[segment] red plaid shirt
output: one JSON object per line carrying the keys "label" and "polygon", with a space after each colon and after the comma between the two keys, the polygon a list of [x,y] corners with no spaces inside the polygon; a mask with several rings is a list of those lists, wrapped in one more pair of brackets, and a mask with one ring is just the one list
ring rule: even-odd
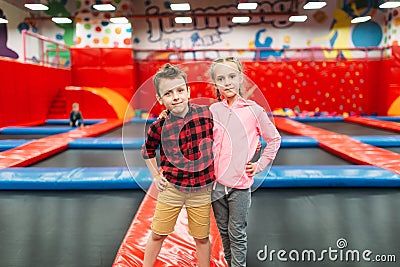
{"label": "red plaid shirt", "polygon": [[159,119],[150,125],[145,143],[142,148],[142,155],[144,159],[153,158],[156,156],[156,150],[160,145],[160,165],[163,171],[163,176],[180,190],[185,192],[190,191],[195,191],[206,186],[215,180],[214,174],[213,155],[212,149],[213,143],[213,124],[212,115],[208,107],[189,103],[189,110],[184,118],[173,116],[170,112],[167,119]]}

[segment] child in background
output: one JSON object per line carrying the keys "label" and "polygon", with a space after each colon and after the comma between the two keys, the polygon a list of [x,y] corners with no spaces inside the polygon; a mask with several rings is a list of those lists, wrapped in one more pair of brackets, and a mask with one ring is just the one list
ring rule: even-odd
{"label": "child in background", "polygon": [[[158,71],[154,77],[154,82],[157,100],[167,108],[168,112],[167,117],[156,120],[149,128],[145,143],[142,148],[142,154],[153,178],[159,192],[155,211],[151,227],[152,232],[147,242],[144,258],[144,267],[153,266],[160,251],[165,238],[174,231],[175,224],[182,207],[186,206],[188,217],[189,234],[194,237],[199,267],[210,266],[210,243],[209,239],[211,202],[211,188],[215,179],[214,172],[212,147],[213,141],[213,123],[211,113],[208,107],[189,103],[190,93],[185,72],[167,63],[163,68]],[[161,173],[158,169],[156,158],[156,150],[160,145],[160,161]]]}
{"label": "child in background", "polygon": [[[212,193],[212,204],[215,217],[221,237],[224,249],[225,259],[230,267],[246,266],[247,242],[247,235],[246,231],[248,218],[248,212],[251,202],[251,187],[254,181],[253,177],[256,173],[264,170],[274,159],[280,146],[281,137],[263,108],[253,101],[242,98],[244,80],[241,61],[233,57],[214,60],[210,69],[211,77],[215,85],[219,102],[212,104],[210,108],[214,121],[214,161],[216,181]],[[267,145],[256,162],[251,161],[256,152],[260,136],[266,141]]]}
{"label": "child in background", "polygon": [[79,104],[75,102],[75,103],[72,104],[72,110],[70,113],[70,126],[73,127],[82,127],[84,126],[83,122],[83,118],[82,114],[79,109]]}

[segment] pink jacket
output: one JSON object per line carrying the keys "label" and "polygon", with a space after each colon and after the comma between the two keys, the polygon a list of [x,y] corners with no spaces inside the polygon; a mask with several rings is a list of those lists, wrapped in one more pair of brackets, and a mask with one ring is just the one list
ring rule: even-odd
{"label": "pink jacket", "polygon": [[248,176],[245,171],[245,166],[254,156],[260,136],[268,143],[264,149],[260,158],[257,162],[258,166],[258,171],[263,171],[275,157],[280,146],[281,138],[277,130],[273,124],[269,119],[267,114],[263,108],[253,101],[238,98],[230,107],[225,100],[211,105],[210,109],[213,115],[214,123],[214,143],[213,147],[215,170],[216,180],[223,185],[239,189],[248,189],[253,183],[253,178]]}

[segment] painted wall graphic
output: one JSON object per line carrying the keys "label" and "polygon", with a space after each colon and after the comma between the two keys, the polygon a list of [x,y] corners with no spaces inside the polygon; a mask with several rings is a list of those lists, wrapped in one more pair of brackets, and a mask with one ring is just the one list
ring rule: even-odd
{"label": "painted wall graphic", "polygon": [[[49,8],[50,9],[44,12],[52,17],[72,17],[73,15],[72,13],[67,10],[66,5],[68,1],[69,0],[47,0],[47,4]],[[62,29],[63,33],[58,35],[57,38],[58,41],[63,41],[63,43],[69,46],[73,46],[74,44],[74,25],[72,24],[55,24],[57,27]]]}
{"label": "painted wall graphic", "polygon": [[[330,50],[338,48],[361,48],[397,44],[400,37],[397,29],[400,24],[398,9],[383,10],[377,8],[380,0],[344,0],[328,1],[327,6],[320,10],[302,10],[301,3],[298,10],[309,17],[305,23],[289,23],[287,15],[267,15],[271,13],[290,13],[297,8],[292,0],[270,0],[258,1],[259,5],[255,11],[241,11],[242,14],[257,13],[247,24],[233,24],[230,16],[219,16],[214,13],[230,14],[236,11],[236,2],[228,2],[224,0],[214,0],[192,1],[190,14],[198,14],[191,24],[176,24],[172,16],[179,13],[173,13],[170,8],[171,1],[137,0],[108,0],[117,7],[117,12],[95,12],[90,6],[95,2],[105,2],[90,0],[45,0],[50,7],[47,15],[63,15],[75,17],[75,24],[57,25],[48,20],[29,24],[20,19],[18,29],[28,29],[65,44],[80,47],[131,47],[135,50],[192,49],[225,49],[272,48],[261,55],[262,60],[276,60],[284,56],[288,59],[308,57],[303,48],[327,48],[318,58],[334,59],[339,57],[349,59],[363,57],[363,53],[344,50],[340,53]],[[174,59],[175,55],[169,52],[161,53],[150,52],[142,58],[165,59]],[[113,24],[109,22],[110,16],[133,16],[130,24]],[[359,15],[372,15],[372,21],[355,25],[350,23],[351,19]],[[180,55],[181,59],[193,59],[197,54],[191,52]],[[300,49],[289,56],[282,52],[285,48]],[[205,53],[208,59],[225,54]],[[240,55],[254,59],[254,52]],[[11,40],[20,39],[20,36],[10,35]]]}
{"label": "painted wall graphic", "polygon": [[[197,14],[201,16],[193,16],[192,24],[176,24],[173,19],[174,14],[169,7],[170,2],[150,1],[138,1],[135,5],[135,14],[140,14],[147,18],[134,20],[132,24],[132,45],[135,50],[184,49],[200,49],[204,48],[227,49],[268,48],[259,55],[262,60],[273,60],[284,57],[288,59],[309,56],[303,49],[315,47],[327,48],[318,58],[334,59],[339,58],[346,59],[366,57],[365,47],[377,47],[382,46],[386,11],[377,9],[379,0],[346,0],[328,1],[328,5],[320,10],[304,10],[299,6],[299,12],[308,16],[308,20],[304,23],[289,23],[287,15],[263,16],[259,14],[277,13],[281,12],[287,14],[294,11],[293,1],[283,0],[274,0],[260,1],[256,10],[249,12],[258,14],[252,17],[248,24],[233,24],[229,16],[220,17],[212,14],[217,12],[228,14],[236,12],[236,3],[227,4],[222,0],[206,0],[191,3],[191,10],[189,14]],[[172,60],[175,55],[171,53],[154,53],[150,51],[146,58]],[[364,15],[372,15],[372,20],[366,23],[356,24],[351,24],[351,18]],[[188,59],[193,58],[191,51],[183,55],[179,59]],[[344,50],[338,52],[337,48],[350,48],[356,51]],[[284,51],[288,48],[292,49],[289,57]],[[254,53],[247,58],[255,57]],[[202,16],[206,13],[210,16]],[[205,56],[211,57],[216,55]]]}
{"label": "painted wall graphic", "polygon": [[[268,31],[266,29],[262,29],[258,31],[257,30],[254,43],[256,48],[272,48],[273,37],[269,35],[267,37],[263,38],[261,37],[262,33],[264,33]],[[267,59],[271,57],[276,57],[281,58],[284,52],[283,49],[289,48],[291,46],[287,45],[283,45],[282,49],[276,50],[262,50],[257,54],[256,52],[255,59],[259,59],[262,60]],[[289,38],[285,40],[289,41]]]}
{"label": "painted wall graphic", "polygon": [[[254,37],[259,29],[267,27],[280,30],[285,29],[290,29],[294,24],[288,21],[286,16],[275,15],[271,17],[270,13],[279,14],[286,14],[292,12],[296,7],[293,0],[276,0],[258,1],[258,5],[257,9],[251,12],[260,14],[264,12],[265,16],[253,16],[250,22],[246,24],[233,24],[229,15],[237,12],[237,3],[220,0],[206,0],[204,1],[195,1],[191,3],[191,11],[185,13],[185,15],[197,15],[192,17],[193,22],[189,24],[177,24],[174,20],[173,16],[182,14],[171,12],[169,1],[141,1],[135,2],[135,14],[141,14],[146,19],[141,19],[135,20],[132,26],[132,31],[133,47],[136,49],[175,49],[232,48],[254,48]],[[166,59],[174,59],[172,53],[156,54],[149,53],[148,58],[157,59],[164,57]],[[190,53],[186,53],[179,58],[184,59],[190,59],[195,57]],[[219,55],[205,53],[207,58],[212,58]],[[215,15],[217,13],[226,15],[221,16]]]}
{"label": "painted wall graphic", "polygon": [[[369,15],[373,18],[376,13],[378,2],[374,0],[355,1],[337,0],[337,7],[334,11],[332,24],[327,35],[313,39],[313,43],[319,43],[328,39],[330,48],[336,49],[343,48],[359,48],[376,47],[380,45],[383,37],[383,32],[381,26],[374,21],[369,21],[365,23],[355,24],[350,23],[352,19],[359,16],[365,16]],[[336,50],[324,50],[325,58],[332,59],[338,58],[347,59],[353,59],[353,51],[345,49],[339,52]]]}
{"label": "painted wall graphic", "polygon": [[[18,59],[19,56],[18,55],[15,51],[8,47],[7,48],[8,35],[7,24],[5,23],[0,23],[0,56],[16,59]],[[0,9],[0,18],[7,19],[2,9]]]}
{"label": "painted wall graphic", "polygon": [[393,10],[388,10],[385,20],[385,34],[383,42],[383,45],[386,46],[399,45],[400,33],[398,30],[400,26],[400,14],[399,9],[391,9]]}
{"label": "painted wall graphic", "polygon": [[113,16],[117,17],[120,16],[129,16],[131,13],[133,1],[125,0],[119,0],[107,1],[114,5],[120,11],[115,13],[103,12],[93,12],[91,6],[94,1],[81,0],[77,0],[76,29],[76,34],[75,47],[131,47],[132,31],[131,24],[114,24],[109,22],[109,19]]}
{"label": "painted wall graphic", "polygon": [[[193,22],[189,25],[176,24],[172,18],[165,15],[175,15],[170,11],[168,2],[164,2],[164,7],[151,4],[150,1],[146,1],[145,15],[149,17],[146,19],[149,42],[159,42],[167,35],[174,33],[179,33],[197,31],[203,31],[213,29],[217,35],[230,34],[235,27],[241,26],[232,22],[230,16],[213,16],[215,13],[230,14],[237,12],[237,3],[226,4],[226,1],[220,4],[217,1],[205,6],[197,7],[193,7],[191,11],[187,15],[193,14],[200,15],[204,15],[208,14],[209,16],[205,16],[193,17]],[[246,26],[263,25],[270,25],[275,28],[286,28],[294,24],[279,16],[270,16],[271,13],[280,14],[284,14],[290,12],[296,8],[294,2],[290,0],[278,0],[276,1],[260,1],[254,13],[266,13],[266,15],[254,17]]]}

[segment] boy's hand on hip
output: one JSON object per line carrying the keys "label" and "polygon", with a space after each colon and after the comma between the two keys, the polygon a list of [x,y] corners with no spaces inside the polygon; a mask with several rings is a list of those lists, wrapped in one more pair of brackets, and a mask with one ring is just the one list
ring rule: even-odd
{"label": "boy's hand on hip", "polygon": [[162,192],[163,191],[166,189],[167,185],[168,182],[166,178],[161,175],[158,175],[155,179],[155,185],[158,191]]}

